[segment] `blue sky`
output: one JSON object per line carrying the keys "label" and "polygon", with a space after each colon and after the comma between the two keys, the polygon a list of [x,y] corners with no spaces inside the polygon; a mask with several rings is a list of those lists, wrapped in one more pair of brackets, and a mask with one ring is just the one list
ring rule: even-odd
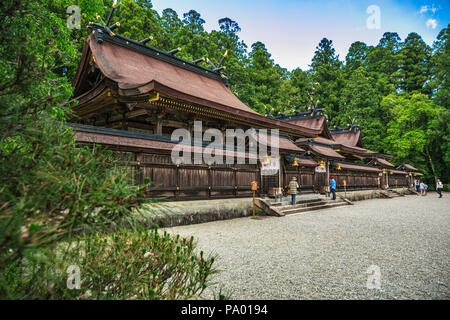
{"label": "blue sky", "polygon": [[[450,1],[406,0],[402,1],[350,0],[282,0],[278,1],[260,0],[188,0],[152,0],[155,9],[160,13],[166,8],[173,8],[182,19],[183,13],[193,9],[199,12],[205,21],[205,29],[209,31],[219,28],[217,22],[220,18],[227,17],[237,21],[242,30],[239,35],[249,47],[256,41],[262,41],[268,49],[276,63],[291,70],[297,67],[307,69],[314,54],[315,48],[323,37],[333,40],[333,44],[342,61],[346,56],[349,46],[356,41],[362,41],[369,45],[376,45],[384,32],[397,32],[403,40],[410,32],[417,32],[431,46],[440,30],[450,23]],[[379,9],[379,21],[375,10],[367,12],[369,6],[374,6]]]}

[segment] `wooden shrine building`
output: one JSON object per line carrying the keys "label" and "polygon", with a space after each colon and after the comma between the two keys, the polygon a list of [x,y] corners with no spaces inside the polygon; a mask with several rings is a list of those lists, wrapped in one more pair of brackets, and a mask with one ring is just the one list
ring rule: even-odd
{"label": "wooden shrine building", "polygon": [[[395,182],[396,186],[409,186],[412,174],[419,174],[416,169],[406,164],[396,168],[388,162],[392,157],[365,149],[361,141],[361,132],[357,126],[334,130],[329,130],[324,112],[318,108],[306,113],[297,112],[288,116],[272,117],[259,114],[243,103],[230,91],[222,63],[224,59],[216,66],[211,61],[201,58],[195,61],[188,61],[175,56],[180,49],[165,52],[147,45],[149,39],[137,41],[122,36],[114,32],[116,25],[110,27],[91,23],[91,32],[84,44],[81,61],[73,83],[74,89],[73,100],[79,101],[73,108],[76,116],[67,124],[73,127],[77,144],[99,144],[119,152],[135,173],[135,183],[143,184],[146,178],[150,178],[149,194],[173,200],[184,199],[204,199],[230,197],[246,197],[251,195],[251,181],[258,181],[258,194],[273,194],[275,188],[285,189],[293,176],[298,177],[301,192],[325,192],[330,174],[336,176],[339,190],[345,185],[348,190],[378,187],[378,178],[384,173],[383,179]],[[237,160],[232,164],[211,163],[195,161],[195,156],[208,150],[208,143],[185,143],[184,149],[189,151],[193,161],[175,163],[171,157],[171,152],[178,143],[171,138],[173,132],[178,129],[184,129],[194,137],[197,120],[202,122],[201,134],[212,127],[226,136],[227,129],[244,130],[255,129],[254,140],[268,149],[267,157],[255,159],[255,155],[250,152],[250,142],[246,141],[245,150],[226,147],[223,141],[213,141],[221,150],[215,149],[215,155],[223,157],[230,156]],[[277,171],[273,174],[267,174],[266,166],[271,162],[272,157],[276,157]],[[278,130],[278,147],[276,156],[272,136],[271,130]]]}

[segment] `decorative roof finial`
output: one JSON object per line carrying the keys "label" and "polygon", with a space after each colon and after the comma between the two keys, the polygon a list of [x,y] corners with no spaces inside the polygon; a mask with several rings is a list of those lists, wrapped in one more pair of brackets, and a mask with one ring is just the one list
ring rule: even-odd
{"label": "decorative roof finial", "polygon": [[180,47],[177,48],[173,49],[167,52],[169,54],[174,55],[182,50],[181,49]]}
{"label": "decorative roof finial", "polygon": [[210,61],[212,60],[208,60],[210,59],[206,57],[206,60],[205,61],[214,69],[218,68]]}
{"label": "decorative roof finial", "polygon": [[218,67],[219,69],[222,65],[222,64],[224,61],[228,54],[228,50],[226,50],[219,63]]}
{"label": "decorative roof finial", "polygon": [[117,6],[117,0],[114,0],[111,10],[107,19],[105,25],[108,25],[110,21],[115,9]]}
{"label": "decorative roof finial", "polygon": [[150,41],[153,40],[153,36],[150,36],[138,42],[142,43],[140,44],[145,44]]}
{"label": "decorative roof finial", "polygon": [[202,58],[194,60],[193,62],[192,60],[192,63],[197,64],[206,60],[205,59],[203,56]]}

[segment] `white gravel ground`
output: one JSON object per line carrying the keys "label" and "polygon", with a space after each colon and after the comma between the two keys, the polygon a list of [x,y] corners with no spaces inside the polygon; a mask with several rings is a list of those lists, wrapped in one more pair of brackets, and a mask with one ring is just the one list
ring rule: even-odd
{"label": "white gravel ground", "polygon": [[[353,205],[283,217],[268,217],[262,220],[244,218],[171,228],[166,230],[185,236],[194,235],[198,241],[199,250],[218,255],[216,266],[222,271],[214,279],[232,299],[450,299],[450,268],[450,194],[446,193],[443,198],[438,199],[436,194],[431,193],[426,197],[408,196],[391,199],[376,199],[357,202]],[[367,289],[367,280],[372,275],[367,273],[369,266],[379,266],[381,289]]]}

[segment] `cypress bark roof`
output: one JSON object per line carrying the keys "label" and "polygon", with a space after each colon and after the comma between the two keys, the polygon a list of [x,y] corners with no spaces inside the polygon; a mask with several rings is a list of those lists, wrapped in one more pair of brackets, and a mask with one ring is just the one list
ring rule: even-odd
{"label": "cypress bark roof", "polygon": [[354,171],[374,172],[381,172],[381,170],[375,167],[372,167],[355,164],[343,163],[338,162],[336,163],[340,163],[340,167],[343,169]]}
{"label": "cypress bark roof", "polygon": [[101,72],[106,82],[104,85],[117,91],[119,99],[123,98],[130,102],[140,100],[144,103],[146,95],[156,92],[165,97],[207,107],[237,117],[236,122],[240,119],[256,122],[262,127],[277,128],[295,136],[313,136],[319,134],[320,130],[282,121],[261,115],[247,106],[235,96],[227,86],[227,81],[221,77],[221,73],[205,68],[119,35],[112,36],[104,31],[101,26],[95,26],[93,32],[86,40],[80,65],[73,83],[74,89],[74,98],[81,102],[76,108],[81,109],[85,104],[96,103],[94,99],[107,94],[107,90],[97,83],[97,87],[86,87],[85,78],[91,64],[95,65]]}

